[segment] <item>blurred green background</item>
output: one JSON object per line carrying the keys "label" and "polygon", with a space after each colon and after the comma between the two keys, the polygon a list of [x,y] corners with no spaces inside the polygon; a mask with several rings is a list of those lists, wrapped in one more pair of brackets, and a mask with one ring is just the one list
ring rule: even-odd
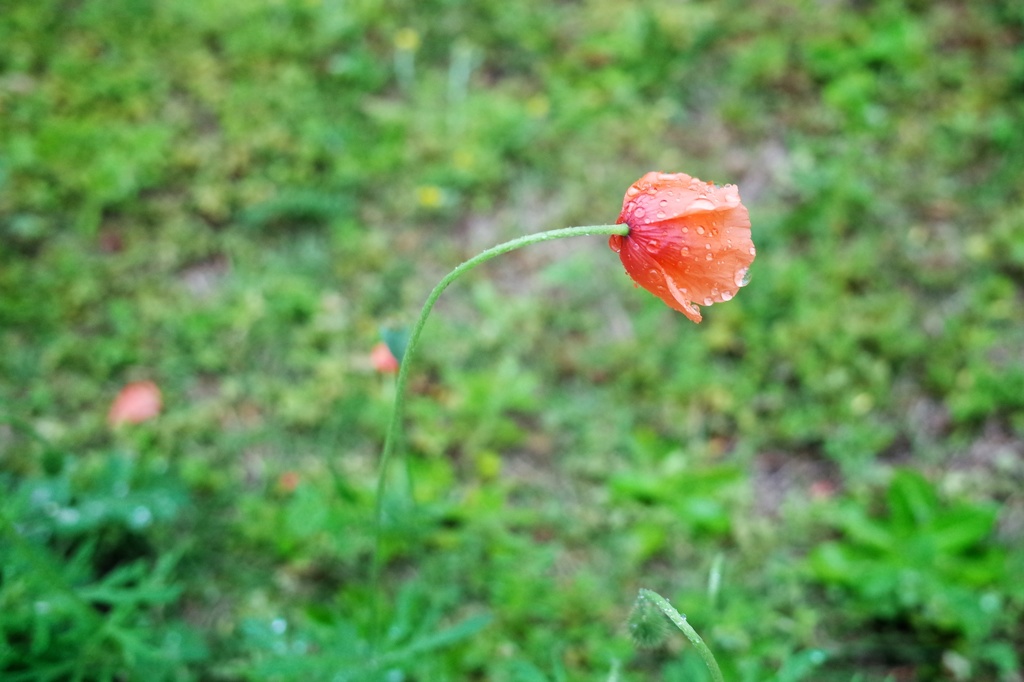
{"label": "blurred green background", "polygon": [[[1024,4],[1017,1],[647,1],[358,0],[2,0],[0,25],[0,679],[15,680],[705,680],[703,664],[681,637],[637,651],[624,625],[638,587],[658,589],[686,613],[716,653],[729,680],[1018,680],[1024,649]],[[387,498],[378,614],[371,585],[376,465],[395,385],[369,358],[383,330],[410,325],[430,288],[455,264],[498,242],[542,229],[615,222],[626,187],[649,169],[739,184],[759,248],[751,285],[696,326],[629,281],[604,238],[580,238],[531,247],[486,264],[442,297],[413,370],[405,452]],[[106,412],[123,385],[146,379],[163,391],[162,414],[140,424],[109,427]]]}

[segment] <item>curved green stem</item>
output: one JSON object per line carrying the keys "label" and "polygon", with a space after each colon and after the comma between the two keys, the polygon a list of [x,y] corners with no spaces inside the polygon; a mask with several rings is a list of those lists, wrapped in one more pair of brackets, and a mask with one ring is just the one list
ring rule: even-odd
{"label": "curved green stem", "polygon": [[495,257],[532,244],[567,237],[594,235],[626,235],[629,229],[627,224],[571,227],[524,236],[490,248],[459,265],[441,280],[430,293],[410,334],[405,352],[400,362],[393,408],[380,461],[376,494],[375,519],[376,546],[373,565],[372,588],[376,596],[381,566],[381,538],[383,526],[384,495],[386,484],[387,470],[401,432],[406,390],[411,363],[421,334],[431,310],[442,293],[454,280],[475,267]]}
{"label": "curved green stem", "polygon": [[685,616],[679,613],[664,597],[649,589],[643,588],[639,590],[639,598],[648,599],[655,604],[690,641],[697,650],[708,668],[714,682],[725,682],[721,671],[711,651],[696,631],[689,624]]}

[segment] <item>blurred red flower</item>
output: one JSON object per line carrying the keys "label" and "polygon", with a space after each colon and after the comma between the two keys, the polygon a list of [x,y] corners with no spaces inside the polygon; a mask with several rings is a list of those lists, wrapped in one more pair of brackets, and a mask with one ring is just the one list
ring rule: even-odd
{"label": "blurred red flower", "polygon": [[399,363],[386,343],[380,342],[374,346],[371,352],[371,361],[375,369],[381,373],[396,373],[399,369]]}
{"label": "blurred red flower", "polygon": [[128,384],[118,393],[109,410],[107,419],[110,426],[114,427],[127,423],[135,424],[143,422],[155,417],[160,413],[162,406],[162,398],[160,390],[153,381],[143,381]]}
{"label": "blurred red flower", "polygon": [[281,490],[286,493],[291,493],[295,491],[300,483],[300,477],[297,472],[289,470],[281,473],[278,478],[278,485]]}
{"label": "blurred red flower", "polygon": [[751,238],[749,213],[742,204],[736,185],[715,186],[682,173],[672,174],[649,172],[629,187],[617,224],[626,223],[630,229],[626,236],[612,235],[609,242],[610,247],[619,254],[626,271],[634,281],[698,324],[702,318],[699,306],[731,300],[748,279],[748,269],[756,254]]}
{"label": "blurred red flower", "polygon": [[833,482],[826,480],[819,480],[812,483],[809,490],[813,500],[826,500],[834,497],[837,491],[837,486]]}

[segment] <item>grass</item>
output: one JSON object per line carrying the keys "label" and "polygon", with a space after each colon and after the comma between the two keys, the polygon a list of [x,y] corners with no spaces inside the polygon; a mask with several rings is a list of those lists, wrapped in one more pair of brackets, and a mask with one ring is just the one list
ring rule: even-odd
{"label": "grass", "polygon": [[[1018,680],[1024,648],[1022,619],[1024,426],[1024,108],[1024,12],[1013,2],[962,2],[788,3],[561,3],[320,1],[200,2],[13,0],[0,15],[0,678],[15,680],[446,680],[707,679],[699,655],[679,637],[647,651],[633,648],[625,623],[639,587],[664,593],[702,634],[730,680]],[[371,613],[376,470],[395,386],[369,360],[383,329],[408,328],[431,287],[456,264],[499,242],[551,228],[613,222],[628,184],[653,168],[739,184],[759,248],[750,285],[695,326],[628,281],[602,238],[564,240],[509,254],[478,269],[444,293],[428,326],[412,377],[404,453],[384,502],[382,615]],[[104,418],[119,388],[136,379],[157,382],[165,404],[158,419],[112,430]]]}

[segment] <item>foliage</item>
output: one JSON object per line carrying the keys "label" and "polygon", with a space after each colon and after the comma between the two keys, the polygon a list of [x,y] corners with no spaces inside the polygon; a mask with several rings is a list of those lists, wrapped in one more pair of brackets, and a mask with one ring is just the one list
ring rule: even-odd
{"label": "foliage", "polygon": [[163,607],[178,601],[182,588],[171,578],[181,550],[169,546],[162,552],[152,545],[159,534],[148,529],[165,525],[179,516],[185,500],[180,488],[137,466],[131,459],[114,453],[100,470],[86,471],[70,465],[55,475],[26,479],[16,486],[5,480],[5,507],[0,598],[4,616],[0,623],[4,645],[0,652],[0,663],[7,679],[44,680],[73,679],[113,679],[144,674],[154,679],[178,679],[189,663],[206,659],[207,651],[200,636],[180,619],[164,612]]}
{"label": "foliage", "polygon": [[[681,642],[635,652],[622,625],[638,587],[655,588],[688,614],[732,680],[1014,679],[1022,654],[1024,464],[1024,77],[1024,15],[1017,2],[811,2],[502,2],[491,0],[6,1],[0,16],[0,678],[278,680],[307,678],[441,680],[702,679],[702,661]],[[572,239],[510,254],[477,270],[442,296],[414,370],[405,450],[386,499],[381,585],[371,585],[376,462],[393,394],[392,376],[376,374],[368,354],[384,333],[395,351],[428,290],[453,266],[489,246],[532,231],[613,221],[628,183],[656,168],[739,185],[759,247],[750,285],[695,326],[631,285],[602,240]],[[164,396],[159,418],[114,429],[103,420],[117,391],[132,381],[155,381]]]}
{"label": "foliage", "polygon": [[1021,667],[1012,649],[1002,641],[1013,624],[1006,621],[1003,599],[1016,577],[1009,574],[1004,550],[992,541],[997,512],[991,505],[956,502],[943,504],[936,490],[920,474],[910,471],[897,471],[886,493],[887,515],[875,519],[865,504],[840,504],[829,510],[842,534],[841,539],[818,544],[808,558],[808,570],[819,581],[851,591],[853,598],[845,601],[845,611],[863,622],[875,621],[875,628],[898,630],[905,626],[923,634],[937,644],[949,639],[972,660],[993,658],[1007,676]]}

